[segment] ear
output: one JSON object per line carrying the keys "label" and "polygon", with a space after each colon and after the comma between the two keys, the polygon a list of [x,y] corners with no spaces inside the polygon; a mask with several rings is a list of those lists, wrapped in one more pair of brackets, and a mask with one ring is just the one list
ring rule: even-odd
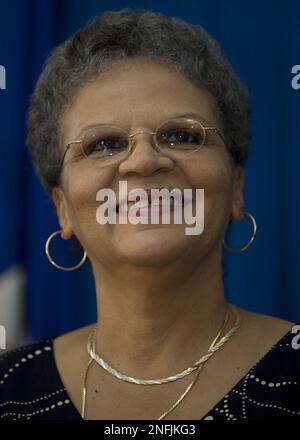
{"label": "ear", "polygon": [[244,174],[245,176],[244,169],[240,166],[235,166],[234,169],[233,195],[231,213],[231,217],[236,220],[242,220],[244,216],[244,199],[243,195],[244,181]]}
{"label": "ear", "polygon": [[53,187],[51,195],[56,209],[57,217],[58,215],[58,220],[62,230],[61,235],[62,239],[68,240],[73,234],[72,224],[71,223],[69,219],[66,200],[65,201],[65,196],[61,188],[59,187]]}

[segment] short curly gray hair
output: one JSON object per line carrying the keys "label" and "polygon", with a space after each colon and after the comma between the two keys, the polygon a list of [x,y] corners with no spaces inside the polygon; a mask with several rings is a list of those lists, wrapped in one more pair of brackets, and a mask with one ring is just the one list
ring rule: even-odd
{"label": "short curly gray hair", "polygon": [[250,115],[248,93],[246,88],[235,75],[220,46],[201,26],[190,24],[181,19],[166,16],[162,13],[137,9],[126,8],[118,11],[107,11],[98,15],[60,45],[55,48],[46,61],[31,98],[28,113],[28,123],[27,142],[35,170],[46,190],[50,193],[53,187],[60,184],[60,167],[62,152],[59,146],[62,115],[72,100],[76,92],[84,82],[93,78],[112,67],[113,63],[129,57],[144,57],[156,60],[184,75],[197,85],[206,88],[214,98],[222,120],[227,147],[236,165],[243,165],[247,159],[250,145]]}

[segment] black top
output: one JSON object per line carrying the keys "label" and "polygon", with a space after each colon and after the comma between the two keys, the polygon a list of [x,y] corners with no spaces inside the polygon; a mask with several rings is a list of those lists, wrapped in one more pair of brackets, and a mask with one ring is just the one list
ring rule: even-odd
{"label": "black top", "polygon": [[[247,373],[201,420],[227,420],[300,419],[300,349],[297,349],[298,339],[296,341],[297,334],[291,330],[270,348],[267,352]],[[53,350],[53,341],[57,336],[50,338],[6,352],[0,358],[0,420],[36,420],[40,419],[63,420],[82,420],[81,416],[74,406],[63,384],[56,366]]]}

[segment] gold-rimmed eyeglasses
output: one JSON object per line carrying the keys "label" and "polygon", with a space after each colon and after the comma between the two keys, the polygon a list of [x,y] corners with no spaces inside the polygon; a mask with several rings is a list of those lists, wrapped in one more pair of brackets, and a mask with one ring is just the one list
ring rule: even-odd
{"label": "gold-rimmed eyeglasses", "polygon": [[212,135],[217,132],[225,145],[225,139],[220,129],[210,126],[205,126],[199,121],[187,118],[176,118],[166,121],[159,125],[155,132],[147,130],[140,130],[130,135],[124,128],[108,124],[102,124],[96,125],[86,131],[81,139],[71,142],[66,145],[64,154],[62,159],[61,168],[63,165],[64,159],[67,152],[71,146],[76,145],[80,146],[79,155],[91,161],[96,162],[101,166],[108,165],[123,161],[129,156],[133,148],[132,138],[138,134],[145,133],[152,135],[153,141],[153,148],[164,155],[176,159],[185,157],[197,151],[204,146],[216,143]]}

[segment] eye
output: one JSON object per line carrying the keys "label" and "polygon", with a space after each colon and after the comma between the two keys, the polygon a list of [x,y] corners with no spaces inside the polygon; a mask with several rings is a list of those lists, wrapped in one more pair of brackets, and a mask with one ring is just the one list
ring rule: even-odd
{"label": "eye", "polygon": [[202,131],[195,128],[190,127],[186,128],[177,128],[169,130],[165,130],[159,134],[158,140],[161,146],[164,147],[190,148],[202,144],[204,139],[204,135]]}
{"label": "eye", "polygon": [[198,139],[197,135],[190,130],[186,129],[181,129],[166,134],[164,135],[166,140],[171,143],[197,143]]}
{"label": "eye", "polygon": [[110,156],[122,151],[127,148],[127,140],[123,137],[117,136],[113,136],[97,137],[93,136],[93,138],[88,139],[83,142],[83,151],[85,156],[94,156],[101,157]]}
{"label": "eye", "polygon": [[110,149],[117,149],[121,147],[121,143],[118,139],[108,138],[101,138],[103,139],[98,139],[90,143],[86,146],[85,153],[90,154],[95,151],[104,151]]}

